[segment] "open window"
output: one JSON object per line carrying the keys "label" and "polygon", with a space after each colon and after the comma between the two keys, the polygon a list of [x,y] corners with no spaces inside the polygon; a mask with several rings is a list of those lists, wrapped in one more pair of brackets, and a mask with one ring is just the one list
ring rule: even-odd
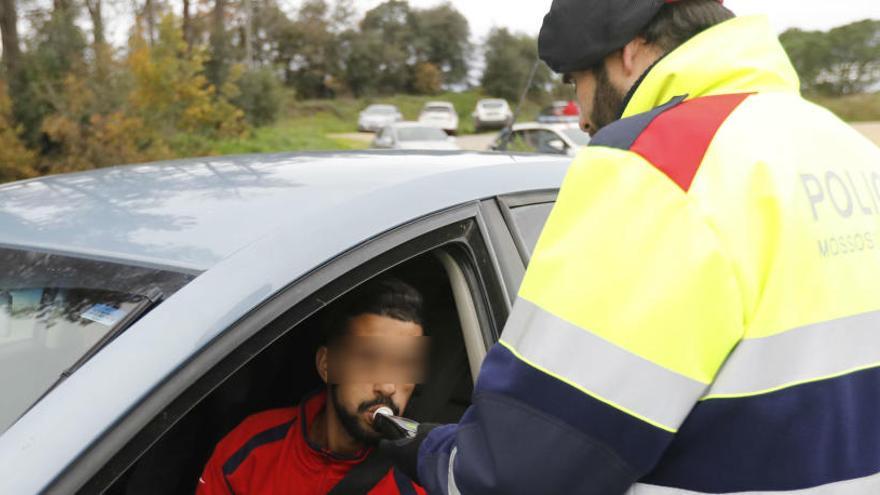
{"label": "open window", "polygon": [[[323,385],[314,367],[322,311],[327,311],[338,298],[369,279],[387,273],[408,282],[420,291],[426,300],[426,326],[432,338],[432,353],[428,380],[417,388],[406,414],[420,421],[456,422],[469,404],[475,375],[486,352],[507,315],[506,297],[476,218],[476,205],[400,232],[369,242],[370,246],[345,255],[287,290],[300,298],[269,323],[255,329],[250,337],[236,344],[221,361],[203,371],[192,383],[182,389],[121,444],[100,446],[58,480],[63,483],[78,475],[89,479],[79,493],[140,494],[144,493],[193,494],[200,473],[217,442],[248,415],[271,408],[296,406],[301,398]],[[89,455],[99,455],[102,448],[114,450],[97,474],[85,474]],[[232,328],[212,346],[223,345],[239,328]],[[260,321],[258,313],[248,318]],[[190,366],[199,365],[197,357]]]}

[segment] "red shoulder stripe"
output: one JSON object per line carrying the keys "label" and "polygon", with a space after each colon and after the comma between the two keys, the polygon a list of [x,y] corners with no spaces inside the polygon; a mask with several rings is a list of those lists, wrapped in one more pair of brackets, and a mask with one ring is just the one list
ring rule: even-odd
{"label": "red shoulder stripe", "polygon": [[657,116],[633,144],[630,150],[640,155],[668,176],[684,190],[688,191],[711,143],[722,124],[732,113],[751,94],[730,94],[704,97],[686,101]]}

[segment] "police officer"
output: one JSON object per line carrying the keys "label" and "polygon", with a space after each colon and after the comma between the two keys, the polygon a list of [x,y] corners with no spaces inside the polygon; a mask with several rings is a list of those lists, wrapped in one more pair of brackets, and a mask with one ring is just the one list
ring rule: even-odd
{"label": "police officer", "polygon": [[880,248],[880,150],[827,111],[802,99],[795,71],[765,17],[736,18],[717,0],[554,0],[538,41],[542,60],[575,84],[584,128],[595,133],[591,146],[574,161],[539,243],[500,342],[491,349],[481,370],[471,407],[458,425],[422,429],[415,441],[383,445],[434,494],[660,494],[735,493],[880,494]]}

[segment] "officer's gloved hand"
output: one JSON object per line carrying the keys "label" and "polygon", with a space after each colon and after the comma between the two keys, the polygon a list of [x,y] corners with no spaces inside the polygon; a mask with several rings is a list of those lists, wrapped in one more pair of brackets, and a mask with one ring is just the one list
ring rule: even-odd
{"label": "officer's gloved hand", "polygon": [[396,440],[381,440],[378,447],[379,452],[393,462],[396,468],[407,476],[417,484],[421,484],[418,478],[418,470],[417,468],[419,448],[431,430],[442,425],[430,423],[420,423],[415,437]]}

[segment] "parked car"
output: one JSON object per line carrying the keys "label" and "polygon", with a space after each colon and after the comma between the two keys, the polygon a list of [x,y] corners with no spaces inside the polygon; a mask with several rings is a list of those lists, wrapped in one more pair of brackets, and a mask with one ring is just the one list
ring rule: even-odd
{"label": "parked car", "polygon": [[244,417],[267,408],[289,406],[322,383],[314,370],[314,342],[320,331],[321,309],[366,280],[389,273],[416,286],[429,302],[432,347],[438,355],[409,415],[420,421],[454,422],[468,406],[474,378],[488,347],[500,334],[540,231],[555,200],[569,160],[543,156],[528,157],[470,153],[337,152],[325,154],[284,154],[196,159],[112,168],[0,185],[0,376],[4,398],[0,403],[0,494],[26,495],[41,493],[193,493],[200,473],[216,442]]}
{"label": "parked car", "polygon": [[448,134],[453,135],[457,134],[459,125],[459,117],[452,103],[448,102],[430,102],[425,105],[420,114],[418,121],[422,124],[437,127],[443,130]]}
{"label": "parked car", "polygon": [[369,106],[359,114],[358,129],[361,132],[375,132],[390,124],[402,121],[404,116],[395,105],[377,104]]}
{"label": "parked car", "polygon": [[511,135],[507,140],[506,146],[503,146],[505,132],[499,133],[499,135],[490,147],[491,150],[497,150],[573,156],[582,148],[590,144],[590,135],[582,131],[577,124],[563,124],[523,123],[514,125],[511,131]]}
{"label": "parked car", "polygon": [[448,136],[445,131],[437,127],[425,125],[420,123],[403,122],[384,127],[377,135],[372,144],[373,148],[382,149],[429,150],[460,150],[454,137]]}
{"label": "parked car", "polygon": [[562,101],[556,101],[550,106],[543,109],[536,120],[540,123],[577,123],[579,120],[580,110],[576,103],[572,101],[560,100]]}
{"label": "parked car", "polygon": [[502,128],[508,125],[513,119],[513,113],[507,101],[502,99],[482,99],[477,104],[475,110],[472,115],[474,119],[474,126],[477,132],[481,132],[487,129],[496,128]]}

